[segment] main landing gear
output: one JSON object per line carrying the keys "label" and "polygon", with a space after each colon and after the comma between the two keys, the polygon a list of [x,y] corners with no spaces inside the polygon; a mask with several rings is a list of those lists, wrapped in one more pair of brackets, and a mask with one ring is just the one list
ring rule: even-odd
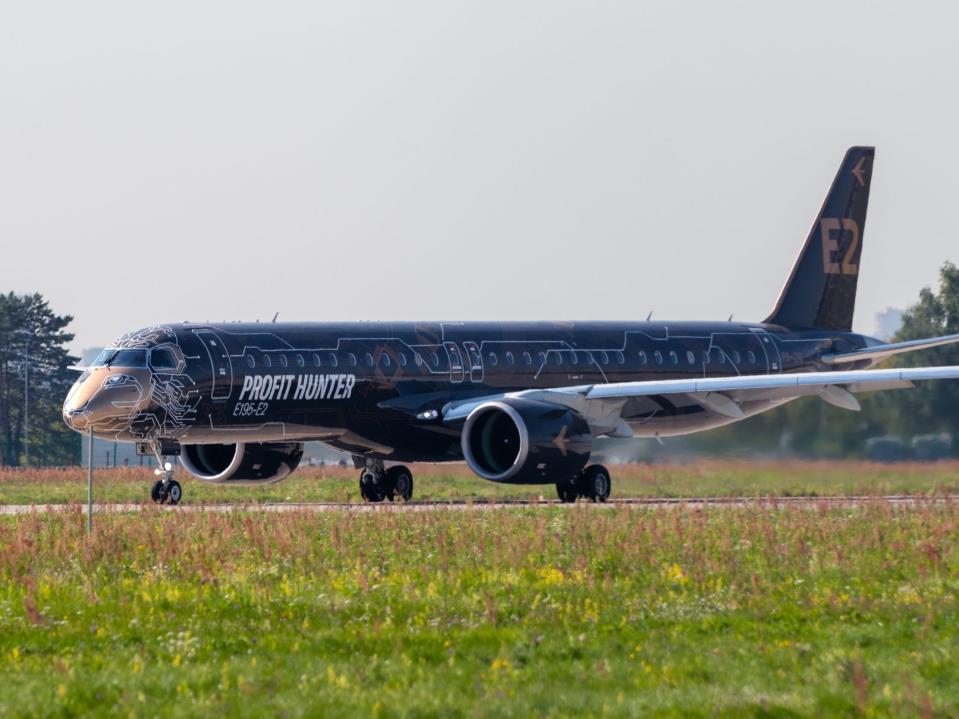
{"label": "main landing gear", "polygon": [[359,482],[360,493],[363,499],[368,502],[381,502],[385,499],[392,501],[409,501],[413,494],[414,485],[412,473],[407,467],[399,465],[384,469],[382,462],[371,462],[361,472]]}
{"label": "main landing gear", "polygon": [[575,502],[578,498],[585,498],[597,502],[606,502],[610,496],[611,488],[611,479],[608,470],[601,465],[592,465],[587,467],[576,477],[556,483],[557,493],[561,501],[565,503]]}

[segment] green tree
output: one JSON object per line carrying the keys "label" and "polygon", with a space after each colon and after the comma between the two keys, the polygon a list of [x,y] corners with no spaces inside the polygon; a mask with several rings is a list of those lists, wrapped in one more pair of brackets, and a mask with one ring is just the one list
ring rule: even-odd
{"label": "green tree", "polygon": [[[948,380],[917,383],[914,389],[881,393],[870,399],[868,410],[877,416],[887,432],[908,438],[920,434],[946,432],[951,433],[955,442],[959,441],[959,382]],[[920,293],[919,301],[905,312],[902,326],[892,341],[904,341],[959,333],[959,268],[951,262],[945,262],[940,269],[938,289],[924,288]],[[959,365],[959,345],[947,345],[894,357],[889,364],[901,367]]]}
{"label": "green tree", "polygon": [[[75,377],[69,367],[78,360],[69,354],[65,346],[75,336],[65,331],[73,317],[56,315],[41,294],[18,295],[12,292],[0,295],[0,464],[17,466],[24,463],[25,428],[29,429],[30,449],[30,464],[69,464],[76,461],[76,436],[61,420],[61,404]],[[29,383],[29,424],[25,425],[24,396],[27,379]]]}

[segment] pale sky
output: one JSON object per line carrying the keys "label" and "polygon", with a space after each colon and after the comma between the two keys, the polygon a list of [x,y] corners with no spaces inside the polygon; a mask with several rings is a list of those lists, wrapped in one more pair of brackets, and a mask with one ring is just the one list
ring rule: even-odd
{"label": "pale sky", "polygon": [[872,332],[876,311],[912,303],[946,258],[959,262],[959,218],[954,214],[959,138],[957,14],[949,3],[571,2],[514,0],[389,2],[118,2],[4,2],[0,8],[0,290],[42,291],[57,312],[75,314],[76,349],[105,344],[126,330],[163,321],[282,320],[441,319],[643,319],[651,309],[656,319],[762,319],[771,308],[847,146],[874,143],[877,153],[862,262],[855,328]]}

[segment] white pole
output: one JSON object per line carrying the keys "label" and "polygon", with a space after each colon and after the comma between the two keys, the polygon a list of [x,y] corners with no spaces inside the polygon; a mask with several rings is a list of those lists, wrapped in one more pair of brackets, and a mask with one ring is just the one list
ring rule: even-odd
{"label": "white pole", "polygon": [[88,534],[92,534],[93,528],[93,438],[94,440],[92,428],[90,428],[88,438],[88,478],[87,517],[87,528]]}

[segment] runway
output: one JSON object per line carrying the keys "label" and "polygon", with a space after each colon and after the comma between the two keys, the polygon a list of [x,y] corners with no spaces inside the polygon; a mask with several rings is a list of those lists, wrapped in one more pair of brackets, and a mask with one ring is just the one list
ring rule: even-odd
{"label": "runway", "polygon": [[[885,495],[881,496],[809,497],[771,497],[751,498],[729,497],[665,498],[633,498],[617,499],[604,503],[580,502],[567,505],[556,500],[523,500],[501,501],[466,500],[444,501],[415,501],[407,503],[241,503],[183,504],[175,506],[146,503],[110,503],[94,504],[94,513],[133,513],[147,511],[187,512],[310,512],[314,513],[335,512],[369,513],[378,512],[491,511],[530,508],[586,509],[599,511],[620,508],[687,509],[781,509],[790,508],[813,509],[825,507],[854,508],[869,505],[890,505],[906,508],[916,508],[934,505],[950,505],[958,499],[951,496]],[[85,503],[67,504],[36,504],[0,505],[0,515],[15,515],[76,512],[87,510]]]}

